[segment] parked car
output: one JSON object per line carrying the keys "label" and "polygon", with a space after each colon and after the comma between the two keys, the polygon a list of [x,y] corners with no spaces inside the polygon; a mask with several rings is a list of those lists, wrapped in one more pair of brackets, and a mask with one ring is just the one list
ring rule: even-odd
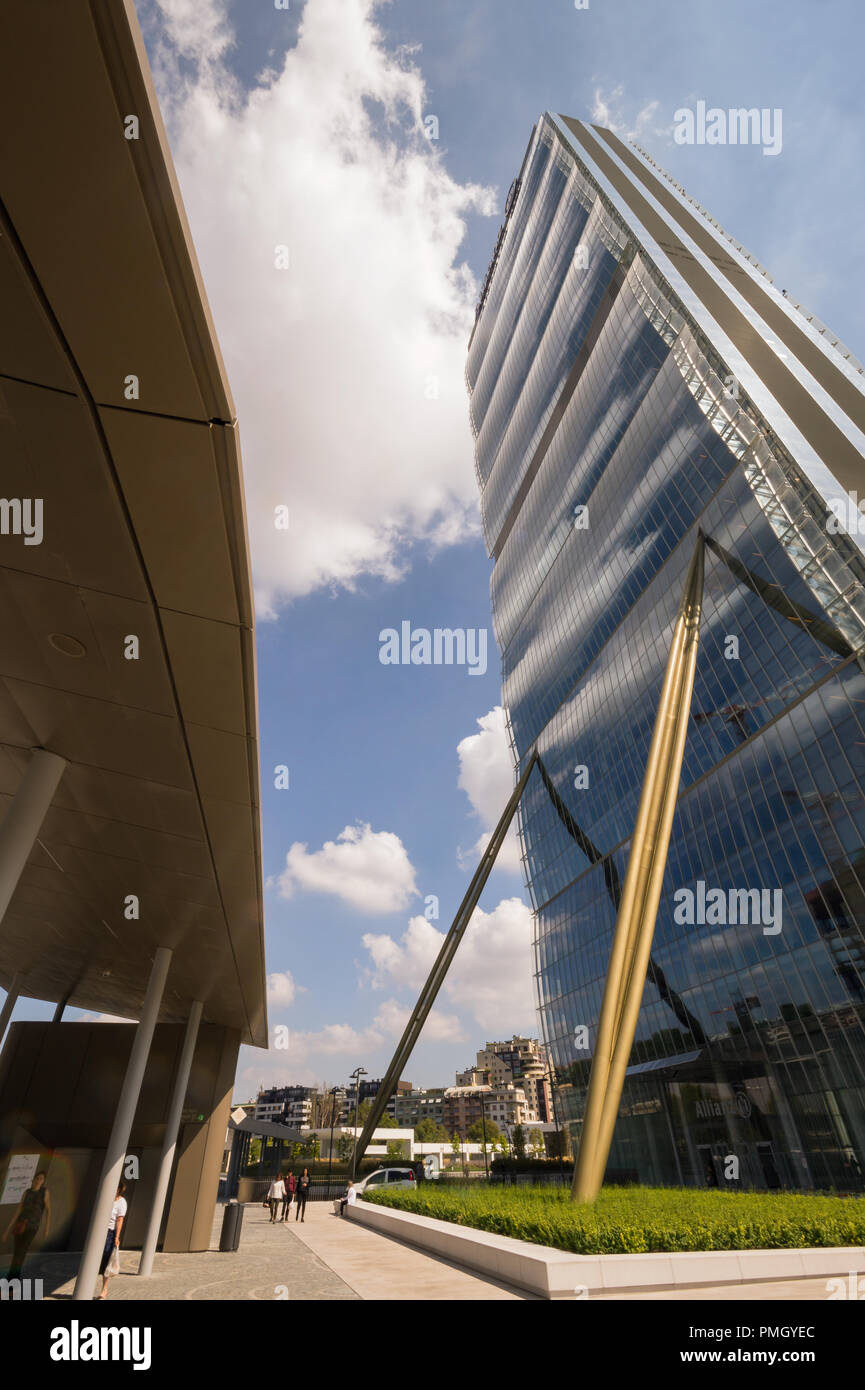
{"label": "parked car", "polygon": [[377,1190],[385,1186],[389,1188],[416,1186],[416,1179],[413,1169],[409,1167],[390,1167],[375,1170],[364,1178],[360,1179],[354,1184],[359,1196],[363,1196],[367,1189]]}

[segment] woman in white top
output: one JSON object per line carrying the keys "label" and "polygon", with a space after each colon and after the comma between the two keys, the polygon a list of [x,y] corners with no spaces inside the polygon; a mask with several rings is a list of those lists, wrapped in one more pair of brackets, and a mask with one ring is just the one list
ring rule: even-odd
{"label": "woman in white top", "polygon": [[270,1219],[271,1223],[275,1223],[277,1219],[277,1214],[280,1203],[285,1195],[285,1185],[281,1176],[272,1182],[268,1191],[267,1198],[270,1208]]}
{"label": "woman in white top", "polygon": [[99,1299],[104,1300],[107,1296],[108,1279],[116,1270],[109,1269],[109,1261],[120,1244],[120,1237],[128,1207],[127,1201],[123,1195],[126,1189],[126,1181],[120,1180],[110,1218],[109,1225],[99,1271],[102,1278],[102,1290]]}

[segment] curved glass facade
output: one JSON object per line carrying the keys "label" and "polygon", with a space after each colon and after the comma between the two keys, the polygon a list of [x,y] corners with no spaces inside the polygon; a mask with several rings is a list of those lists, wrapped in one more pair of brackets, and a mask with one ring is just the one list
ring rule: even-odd
{"label": "curved glass facade", "polygon": [[[835,533],[827,503],[833,463],[813,428],[797,454],[805,423],[767,402],[765,384],[791,354],[745,363],[679,272],[671,247],[681,231],[670,215],[670,242],[652,238],[645,206],[617,184],[622,159],[592,159],[560,120],[547,116],[537,126],[497,266],[471,342],[468,373],[485,535],[495,561],[491,596],[513,744],[520,765],[536,746],[546,775],[533,774],[520,809],[520,830],[536,925],[533,961],[541,1029],[555,1069],[560,1119],[578,1140],[616,913],[670,639],[686,571],[699,530],[707,537],[705,592],[695,686],[679,796],[647,982],[607,1174],[665,1184],[722,1185],[734,1155],[743,1186],[861,1190],[865,1185],[865,563],[857,536]],[[817,365],[810,396],[836,430],[838,416],[819,385]],[[706,275],[696,252],[686,246],[694,286]],[[851,424],[844,437],[859,450],[859,436]]]}

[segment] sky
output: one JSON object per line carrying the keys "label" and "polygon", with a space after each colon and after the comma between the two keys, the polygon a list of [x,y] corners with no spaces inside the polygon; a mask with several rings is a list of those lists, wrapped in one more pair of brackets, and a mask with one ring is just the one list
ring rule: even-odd
{"label": "sky", "polygon": [[[475,304],[500,223],[503,203],[538,117],[547,109],[607,125],[638,142],[801,302],[865,359],[861,55],[865,25],[860,0],[727,0],[592,0],[580,9],[570,0],[289,0],[136,0],[185,206],[237,408],[256,599],[266,936],[271,1049],[242,1048],[234,1096],[246,1100],[263,1084],[337,1084],[357,1066],[381,1076],[513,782],[489,604],[490,563],[481,540],[464,369]],[[449,1085],[487,1039],[538,1032],[531,975],[531,921],[515,836],[510,836],[406,1073],[415,1085]],[[674,114],[703,100],[711,107],[754,107],[782,112],[781,150],[766,156],[760,146],[677,145]],[[485,665],[383,665],[380,633],[407,621],[415,628],[486,631]],[[36,1017],[41,1007],[27,999],[14,1016]]]}

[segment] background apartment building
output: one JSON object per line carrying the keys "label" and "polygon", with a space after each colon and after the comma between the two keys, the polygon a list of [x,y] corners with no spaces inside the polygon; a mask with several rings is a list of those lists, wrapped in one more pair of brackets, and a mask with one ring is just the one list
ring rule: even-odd
{"label": "background apartment building", "polygon": [[[355,1084],[348,1084],[345,1089],[345,1097],[340,1119],[343,1124],[354,1124],[356,1102],[359,1107],[366,1100],[376,1096],[382,1083],[382,1078],[360,1081],[359,1093]],[[389,1099],[385,1111],[392,1119],[396,1119],[396,1097],[409,1094],[413,1089],[410,1081],[399,1080],[394,1093]]]}
{"label": "background apartment building", "polygon": [[501,1131],[510,1131],[514,1126],[530,1124],[538,1121],[537,1111],[528,1102],[523,1089],[510,1083],[497,1086],[475,1083],[447,1088],[444,1093],[443,1122],[449,1134],[455,1133],[464,1138],[473,1124],[483,1118],[488,1122],[494,1122]]}
{"label": "background apartment building", "polygon": [[280,1123],[296,1129],[310,1127],[313,1121],[313,1111],[315,1098],[317,1094],[315,1088],[303,1086],[287,1086],[271,1088],[260,1092],[256,1100],[254,1119]]}
{"label": "background apartment building", "polygon": [[515,1035],[510,1039],[500,1042],[486,1042],[484,1048],[477,1052],[475,1065],[464,1072],[457,1074],[457,1085],[486,1085],[499,1086],[511,1084],[523,1088],[527,1106],[541,1123],[554,1121],[552,1093],[545,1050],[538,1040]]}
{"label": "background apartment building", "polygon": [[397,1094],[394,1099],[394,1115],[399,1127],[416,1127],[422,1120],[430,1118],[437,1124],[444,1124],[444,1104],[445,1088],[434,1088],[426,1089],[420,1088]]}

